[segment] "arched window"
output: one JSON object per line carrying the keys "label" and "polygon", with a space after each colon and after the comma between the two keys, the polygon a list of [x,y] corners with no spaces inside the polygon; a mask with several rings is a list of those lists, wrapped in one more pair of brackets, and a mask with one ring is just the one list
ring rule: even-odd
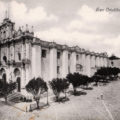
{"label": "arched window", "polygon": [[114,66],[114,62],[112,61],[111,60],[111,65]]}
{"label": "arched window", "polygon": [[21,59],[21,53],[18,53],[18,58],[20,62]]}
{"label": "arched window", "polygon": [[14,71],[14,75],[16,76],[20,76],[20,71],[17,67]]}
{"label": "arched window", "polygon": [[7,57],[5,56],[3,56],[3,60],[6,64],[7,62]]}

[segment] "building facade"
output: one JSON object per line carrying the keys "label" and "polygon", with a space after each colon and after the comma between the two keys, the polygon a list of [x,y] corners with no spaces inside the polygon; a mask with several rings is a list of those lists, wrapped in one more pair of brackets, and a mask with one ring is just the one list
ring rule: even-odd
{"label": "building facade", "polygon": [[101,67],[107,67],[108,65],[108,58],[107,53],[97,53],[88,51],[84,49],[82,49],[77,46],[71,47],[66,46],[68,45],[61,45],[54,42],[47,42],[40,39],[36,37],[34,37],[34,32],[29,30],[27,26],[25,30],[23,30],[23,27],[18,29],[16,32],[15,27],[15,23],[12,22],[9,18],[5,18],[0,26],[0,75],[1,79],[8,81],[13,80],[13,81],[17,81],[18,85],[18,91],[19,91],[26,86],[25,85],[29,82],[28,81],[34,77],[40,77],[44,79],[45,81],[49,81],[53,79],[54,78],[62,78],[66,77],[67,74],[70,73],[78,72],[85,75],[92,76],[96,71],[98,69]]}
{"label": "building facade", "polygon": [[109,67],[113,67],[120,68],[120,58],[115,56],[116,55],[111,55],[113,56],[109,57],[109,59],[108,63]]}

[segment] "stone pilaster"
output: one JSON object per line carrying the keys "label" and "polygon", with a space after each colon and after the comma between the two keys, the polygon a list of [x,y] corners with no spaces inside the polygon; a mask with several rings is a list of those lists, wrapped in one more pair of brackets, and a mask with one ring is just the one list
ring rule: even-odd
{"label": "stone pilaster", "polygon": [[91,69],[90,60],[90,58],[91,60],[90,55],[86,55],[86,75],[90,76],[91,74]]}
{"label": "stone pilaster", "polygon": [[108,58],[105,58],[105,67],[108,67]]}
{"label": "stone pilaster", "polygon": [[98,69],[100,66],[100,59],[98,55],[96,58],[96,65]]}
{"label": "stone pilaster", "polygon": [[101,67],[103,67],[103,57],[101,57]]}
{"label": "stone pilaster", "polygon": [[84,53],[82,53],[81,58],[81,63],[83,67],[83,74],[86,74],[86,66],[85,68],[86,65],[86,61],[85,63],[86,59],[86,54]]}
{"label": "stone pilaster", "polygon": [[[15,60],[15,45],[12,43],[10,47],[10,60]],[[12,56],[11,57],[11,55],[12,55]]]}
{"label": "stone pilaster", "polygon": [[8,44],[6,49],[7,49],[6,53],[7,51],[7,60],[9,60],[9,49]]}
{"label": "stone pilaster", "polygon": [[68,51],[67,50],[63,50],[62,57],[62,78],[65,78],[68,73]]}
{"label": "stone pilaster", "polygon": [[98,58],[99,67],[101,67],[101,57]]}
{"label": "stone pilaster", "polygon": [[30,44],[27,40],[26,45],[26,59],[30,59]]}
{"label": "stone pilaster", "polygon": [[95,56],[93,54],[91,57],[91,75],[93,75],[94,74],[96,70],[95,69]]}
{"label": "stone pilaster", "polygon": [[15,60],[15,43],[13,43],[12,48],[12,52],[13,54],[12,59]]}
{"label": "stone pilaster", "polygon": [[[30,69],[31,64],[29,63],[28,63],[24,66],[27,66],[25,67],[26,71],[26,85],[28,83],[31,78],[31,74]],[[25,46],[26,44],[26,58],[27,62],[32,62],[30,60],[30,44],[28,40],[27,39]]]}
{"label": "stone pilaster", "polygon": [[32,62],[31,60],[32,66],[32,77],[41,77],[41,46],[36,44],[33,44],[32,47]]}
{"label": "stone pilaster", "polygon": [[21,58],[22,60],[25,59],[24,53],[25,51],[25,45],[22,41],[22,45],[21,50],[22,48],[21,53]]}
{"label": "stone pilaster", "polygon": [[49,76],[49,79],[52,80],[53,78],[57,78],[57,49],[53,47],[53,48],[50,49],[50,67],[49,74],[50,72]]}
{"label": "stone pilaster", "polygon": [[26,75],[24,74],[26,74],[25,70],[22,66],[21,71],[21,88],[25,88],[26,82],[26,77],[25,79]]}
{"label": "stone pilaster", "polygon": [[71,62],[70,69],[71,73],[77,72],[76,71],[76,52],[72,52],[71,55]]}
{"label": "stone pilaster", "polygon": [[104,57],[102,57],[102,67],[104,67]]}

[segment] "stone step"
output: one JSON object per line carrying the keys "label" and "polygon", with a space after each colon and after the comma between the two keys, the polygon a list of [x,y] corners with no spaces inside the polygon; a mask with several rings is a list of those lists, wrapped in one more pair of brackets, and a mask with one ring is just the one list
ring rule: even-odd
{"label": "stone step", "polygon": [[17,92],[15,92],[13,93],[8,95],[7,99],[10,101],[15,100],[15,99],[18,100],[22,97],[26,97],[21,94]]}

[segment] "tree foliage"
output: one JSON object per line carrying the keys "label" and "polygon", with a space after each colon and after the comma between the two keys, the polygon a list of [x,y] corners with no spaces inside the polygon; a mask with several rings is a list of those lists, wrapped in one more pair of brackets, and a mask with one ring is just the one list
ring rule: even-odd
{"label": "tree foliage", "polygon": [[9,82],[5,82],[1,80],[0,81],[0,95],[5,98],[6,103],[7,101],[7,97],[10,93],[16,89],[16,82],[11,81]]}
{"label": "tree foliage", "polygon": [[51,88],[52,89],[54,94],[56,97],[56,101],[59,101],[60,93],[64,93],[66,98],[66,91],[69,87],[69,83],[67,79],[55,78],[57,79],[53,79],[52,81],[49,81],[49,84]]}
{"label": "tree foliage", "polygon": [[113,80],[113,78],[117,77],[120,72],[120,69],[119,68],[115,68],[114,66],[114,68],[108,67],[102,67],[102,68],[98,70],[95,74],[97,76],[102,76],[100,77],[104,80],[107,80],[108,77],[110,80]]}
{"label": "tree foliage", "polygon": [[46,83],[43,79],[38,77],[39,78],[34,79],[36,78],[31,79],[26,86],[26,88],[27,92],[31,93],[33,96],[37,104],[37,108],[39,108],[39,103],[41,95],[42,94],[48,90],[47,84]]}
{"label": "tree foliage", "polygon": [[92,82],[90,77],[86,76],[88,75],[84,75],[77,73],[72,73],[74,74],[71,73],[67,75],[67,77],[68,81],[72,84],[74,92],[75,95],[76,93],[76,89],[80,86],[84,86],[88,87],[88,85],[91,81]]}
{"label": "tree foliage", "polygon": [[112,67],[114,68],[108,67],[103,67],[99,69],[98,69],[96,73],[91,77],[96,84],[97,86],[99,82],[104,82],[105,83],[109,81],[112,81],[113,79],[117,79],[119,72],[120,74],[120,69],[118,68]]}

